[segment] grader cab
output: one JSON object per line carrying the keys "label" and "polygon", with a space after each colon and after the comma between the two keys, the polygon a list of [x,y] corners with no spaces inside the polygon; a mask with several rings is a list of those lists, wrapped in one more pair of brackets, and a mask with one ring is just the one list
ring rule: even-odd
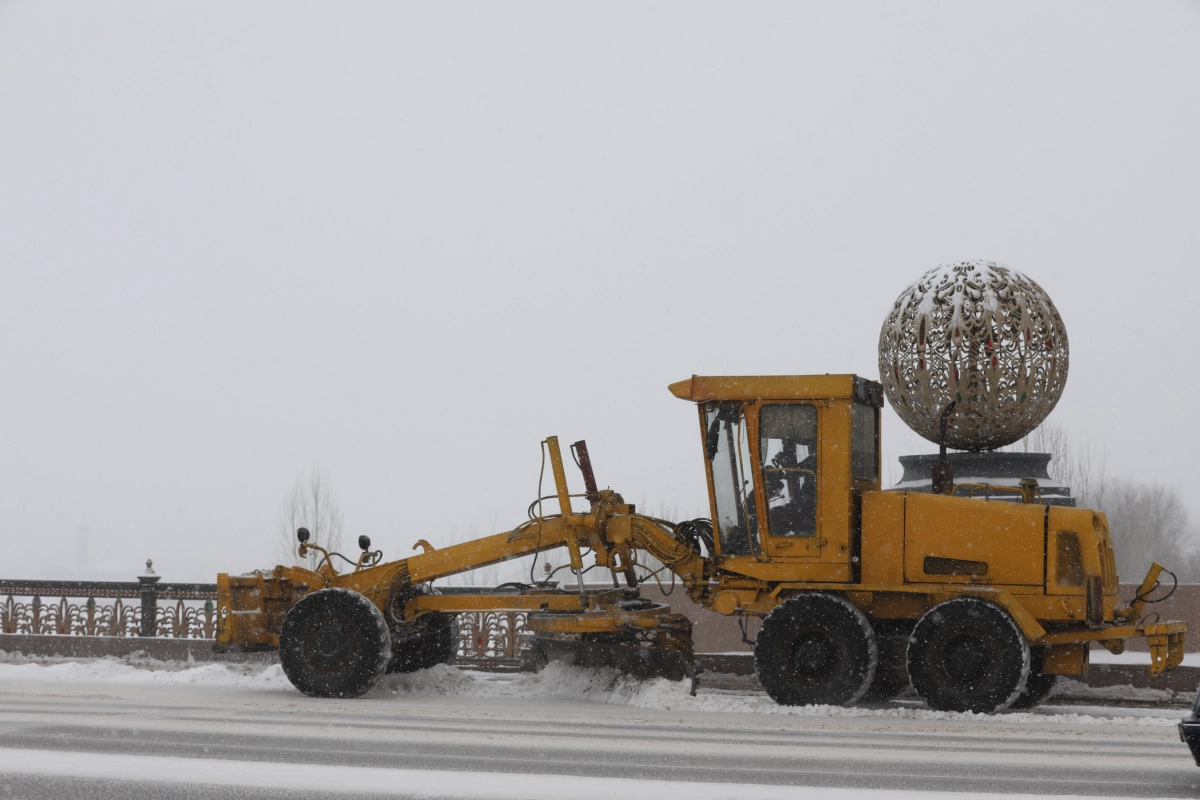
{"label": "grader cab", "polygon": [[[509,531],[438,550],[421,540],[422,553],[386,564],[366,539],[354,571],[339,574],[327,552],[301,532],[300,551],[322,554],[316,570],[281,565],[268,573],[219,577],[219,646],[232,649],[278,648],[285,673],[300,690],[315,696],[352,696],[366,691],[384,671],[407,671],[453,660],[457,645],[456,613],[485,610],[529,612],[531,660],[613,665],[640,674],[695,678],[689,620],[668,607],[641,599],[637,587],[653,570],[673,572],[692,601],[721,614],[764,618],[754,648],[756,673],[770,696],[783,704],[847,704],[888,700],[910,684],[933,709],[986,712],[1034,705],[1047,696],[1058,676],[1086,673],[1092,641],[1120,653],[1127,638],[1147,637],[1155,675],[1182,662],[1184,622],[1139,623],[1161,567],[1155,564],[1134,601],[1121,607],[1108,523],[1101,512],[1047,505],[1029,481],[1004,499],[964,486],[960,496],[882,490],[880,483],[880,412],[884,400],[879,384],[851,375],[754,377],[693,377],[669,387],[675,396],[696,403],[712,518],[674,522],[641,515],[615,491],[598,489],[584,442],[572,445],[587,491],[571,495],[557,438],[546,439],[558,504],[557,513],[545,513],[539,500],[530,506],[529,519]],[[432,583],[461,572],[554,549],[566,548],[577,585],[569,588],[533,580],[467,593]],[[612,575],[613,588],[586,587],[582,578],[585,556]]]}

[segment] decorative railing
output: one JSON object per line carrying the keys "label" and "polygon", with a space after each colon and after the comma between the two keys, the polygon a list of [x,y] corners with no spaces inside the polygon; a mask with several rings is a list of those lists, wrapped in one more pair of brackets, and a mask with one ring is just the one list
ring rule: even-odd
{"label": "decorative railing", "polygon": [[493,669],[515,669],[520,666],[521,652],[530,633],[527,627],[528,614],[524,612],[473,612],[458,614],[460,631],[458,665],[475,666]]}
{"label": "decorative railing", "polygon": [[216,585],[175,583],[52,581],[0,581],[0,633],[6,634],[167,637],[185,639],[214,639],[216,630]]}
{"label": "decorative railing", "polygon": [[[27,581],[0,581],[0,634],[125,637],[150,637],[214,641],[217,621],[216,584],[159,583],[143,579],[136,582]],[[490,669],[516,669],[520,664],[521,652],[528,633],[526,612],[473,612],[460,614],[459,664]],[[0,639],[0,650],[6,649]]]}

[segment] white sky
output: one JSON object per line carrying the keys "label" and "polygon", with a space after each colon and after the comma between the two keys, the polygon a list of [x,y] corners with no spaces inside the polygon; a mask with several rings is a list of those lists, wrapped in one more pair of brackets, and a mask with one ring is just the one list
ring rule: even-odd
{"label": "white sky", "polygon": [[[281,502],[298,475],[318,462],[338,492],[349,534],[369,533],[391,558],[422,537],[438,543],[516,525],[536,490],[540,438],[588,439],[599,478],[652,512],[707,513],[695,410],[667,393],[667,383],[697,374],[857,372],[875,378],[878,328],[897,294],[923,271],[949,259],[991,258],[1026,272],[1052,295],[1071,337],[1071,378],[1052,421],[1104,441],[1115,474],[1178,485],[1197,512],[1197,254],[1200,250],[1200,3],[475,3],[0,3],[0,540],[4,577],[131,578],[149,556],[167,580],[200,580],[271,564]],[[885,458],[932,450],[889,411],[885,420]]]}

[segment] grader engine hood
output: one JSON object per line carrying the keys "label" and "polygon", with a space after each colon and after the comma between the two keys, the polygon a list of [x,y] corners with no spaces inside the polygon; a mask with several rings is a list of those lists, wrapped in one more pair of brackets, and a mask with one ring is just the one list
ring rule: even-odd
{"label": "grader engine hood", "polygon": [[980,502],[941,495],[912,492],[907,494],[905,514],[904,577],[906,581],[916,583],[985,583],[994,585],[1040,587],[1043,582],[1043,554],[1045,538],[1046,510],[1044,506],[1015,503]]}

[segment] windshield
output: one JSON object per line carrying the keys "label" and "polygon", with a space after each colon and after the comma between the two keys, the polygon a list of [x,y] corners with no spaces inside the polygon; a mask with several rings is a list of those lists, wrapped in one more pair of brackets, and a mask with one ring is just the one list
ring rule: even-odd
{"label": "windshield", "polygon": [[722,555],[744,555],[759,552],[758,531],[754,499],[753,471],[745,415],[738,402],[710,402],[705,405],[706,433],[706,454],[711,464],[717,516],[716,522]]}

